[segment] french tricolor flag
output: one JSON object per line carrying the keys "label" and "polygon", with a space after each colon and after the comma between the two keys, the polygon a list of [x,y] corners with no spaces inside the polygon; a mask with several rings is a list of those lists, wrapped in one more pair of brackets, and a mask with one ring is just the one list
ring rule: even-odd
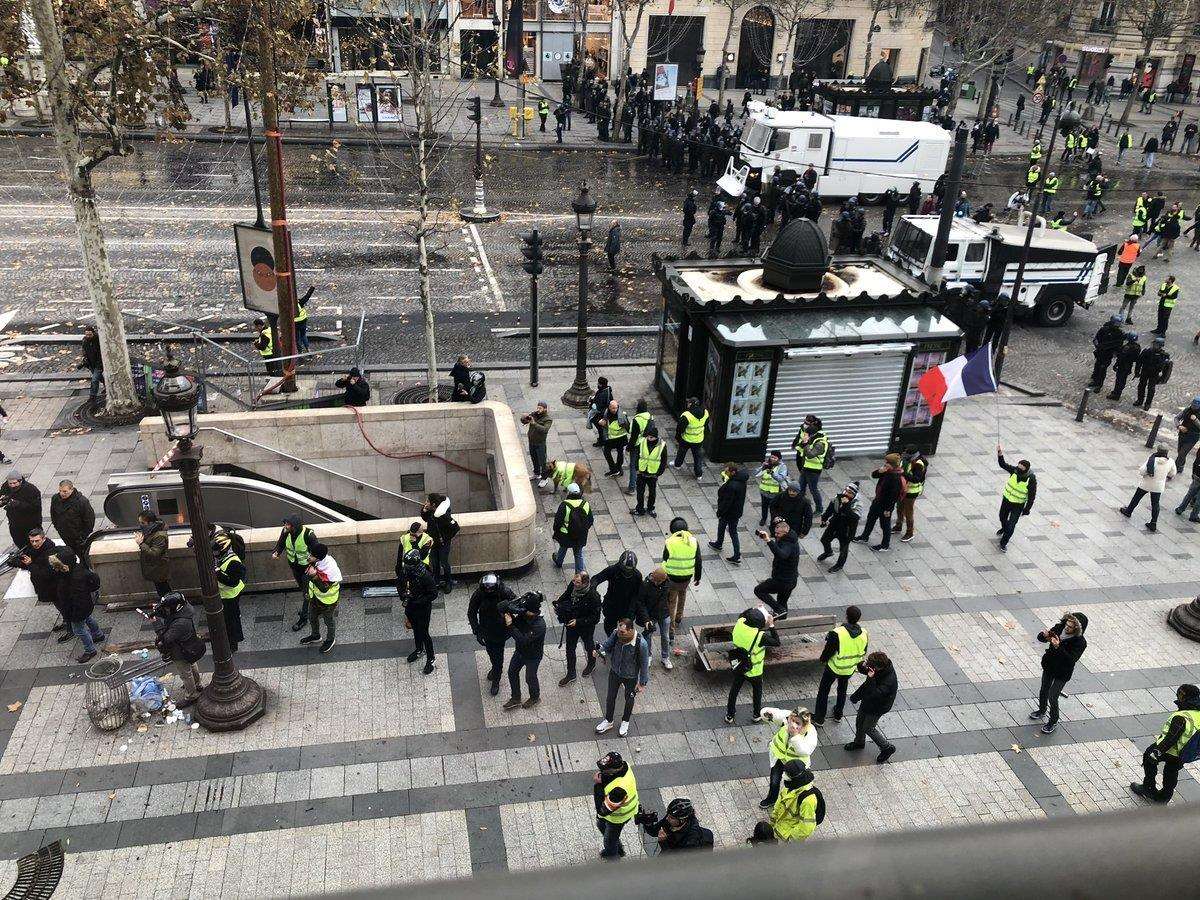
{"label": "french tricolor flag", "polygon": [[937,415],[942,412],[947,401],[997,391],[997,384],[992,366],[992,349],[990,341],[969,356],[961,356],[928,370],[918,381],[918,388],[928,403],[932,414]]}

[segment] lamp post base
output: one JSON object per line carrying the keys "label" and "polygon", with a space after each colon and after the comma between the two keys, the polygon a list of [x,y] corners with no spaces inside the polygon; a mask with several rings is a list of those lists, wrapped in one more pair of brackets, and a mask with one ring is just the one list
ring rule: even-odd
{"label": "lamp post base", "polygon": [[215,684],[215,677],[204,690],[194,708],[195,720],[207,730],[215,732],[241,731],[263,716],[265,712],[264,692],[261,686],[252,679],[239,673],[238,677],[228,689]]}
{"label": "lamp post base", "polygon": [[489,106],[493,108],[501,108],[505,105],[500,94],[499,83],[497,80],[494,84],[494,95],[492,99],[489,103]]}
{"label": "lamp post base", "polygon": [[561,397],[561,402],[565,405],[573,408],[584,409],[590,405],[593,392],[586,379],[577,378]]}
{"label": "lamp post base", "polygon": [[476,178],[475,184],[474,203],[470,209],[460,209],[460,216],[464,221],[475,223],[483,223],[495,221],[500,218],[500,212],[488,209],[485,202],[482,178]]}
{"label": "lamp post base", "polygon": [[1181,604],[1173,609],[1167,616],[1167,624],[1181,635],[1194,641],[1200,641],[1200,596],[1188,603]]}

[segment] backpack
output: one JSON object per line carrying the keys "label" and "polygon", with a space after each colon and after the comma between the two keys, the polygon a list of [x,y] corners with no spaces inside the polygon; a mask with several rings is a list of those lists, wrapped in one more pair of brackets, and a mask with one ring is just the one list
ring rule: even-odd
{"label": "backpack", "polygon": [[824,798],[822,793],[816,787],[810,787],[799,795],[797,802],[798,806],[808,795],[815,794],[817,798],[817,802],[815,812],[815,820],[817,825],[821,825],[825,819],[826,809]]}
{"label": "backpack", "polygon": [[727,657],[732,671],[736,672],[744,668],[746,670],[750,669],[752,652],[761,640],[763,635],[763,630],[759,629],[749,648],[734,647],[727,652]]}
{"label": "backpack", "polygon": [[1194,762],[1200,758],[1200,731],[1197,731],[1180,750],[1179,757],[1181,763],[1185,764]]}
{"label": "backpack", "polygon": [[830,469],[835,465],[837,460],[835,447],[832,441],[826,435],[827,451],[823,463],[823,469],[826,470]]}

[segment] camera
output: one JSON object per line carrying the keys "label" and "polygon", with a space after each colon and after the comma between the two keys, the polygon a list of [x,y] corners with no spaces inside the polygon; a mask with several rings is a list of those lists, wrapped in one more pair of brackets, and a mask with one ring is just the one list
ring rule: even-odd
{"label": "camera", "polygon": [[642,809],[634,815],[634,821],[639,826],[653,825],[659,821],[657,813],[651,810]]}
{"label": "camera", "polygon": [[520,596],[497,604],[497,611],[502,615],[506,614],[516,618],[523,616],[526,612],[539,612],[544,598],[539,592],[528,592]]}

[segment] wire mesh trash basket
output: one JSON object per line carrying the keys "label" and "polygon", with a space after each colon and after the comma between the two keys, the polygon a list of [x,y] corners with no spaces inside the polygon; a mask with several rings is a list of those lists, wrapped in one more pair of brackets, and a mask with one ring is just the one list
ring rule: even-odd
{"label": "wire mesh trash basket", "polygon": [[125,682],[111,685],[103,681],[95,680],[87,683],[85,697],[85,704],[90,722],[101,731],[115,731],[129,721],[131,712],[129,688]]}

